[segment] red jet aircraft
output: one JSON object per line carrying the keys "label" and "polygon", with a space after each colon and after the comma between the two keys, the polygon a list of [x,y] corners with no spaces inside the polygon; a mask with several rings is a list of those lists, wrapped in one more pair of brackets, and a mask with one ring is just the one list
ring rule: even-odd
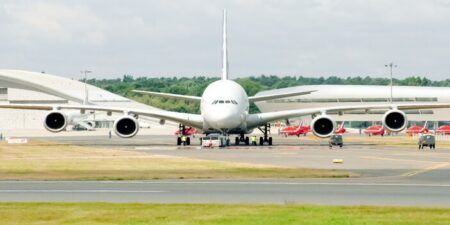
{"label": "red jet aircraft", "polygon": [[282,129],[281,128],[280,134],[282,134],[287,137],[288,136],[295,136],[299,137],[301,135],[306,136],[307,133],[311,131],[310,126],[303,126],[303,122],[298,126],[288,126]]}
{"label": "red jet aircraft", "polygon": [[[427,120],[422,128],[422,126],[412,126],[407,129],[406,133],[411,136],[414,135],[416,135],[422,133],[427,133],[430,131],[427,128]],[[449,131],[450,133],[450,130]]]}
{"label": "red jet aircraft", "polygon": [[342,134],[346,133],[346,130],[344,126],[345,122],[343,121],[339,127],[335,130],[335,134]]}
{"label": "red jet aircraft", "polygon": [[450,133],[450,125],[442,125],[444,126],[440,126],[436,131],[436,135],[437,134],[449,135]]}
{"label": "red jet aircraft", "polygon": [[[184,131],[183,135],[186,136],[195,136],[193,135],[197,134],[197,129],[192,127],[186,127],[184,130]],[[179,136],[181,134],[181,130],[177,130],[175,133],[175,135]]]}
{"label": "red jet aircraft", "polygon": [[374,125],[369,127],[364,130],[364,133],[369,135],[370,136],[375,135],[373,136],[379,135],[384,136],[386,132],[385,128],[381,125]]}

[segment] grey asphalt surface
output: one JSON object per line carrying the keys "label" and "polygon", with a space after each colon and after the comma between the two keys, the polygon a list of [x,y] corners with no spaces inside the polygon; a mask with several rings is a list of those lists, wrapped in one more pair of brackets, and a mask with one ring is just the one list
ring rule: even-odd
{"label": "grey asphalt surface", "polygon": [[307,180],[221,181],[157,181],[135,182],[0,182],[0,201],[77,202],[140,202],[163,203],[264,203],[287,204],[305,204],[348,205],[384,205],[407,206],[431,206],[450,207],[450,184],[440,184],[408,182],[363,180],[336,180],[332,179],[318,180],[305,179]]}
{"label": "grey asphalt surface", "polygon": [[[372,205],[433,206],[450,207],[450,149],[440,149],[433,151],[420,151],[415,149],[384,147],[349,143],[342,149],[329,149],[324,141],[299,140],[295,138],[275,138],[276,145],[271,147],[267,146],[261,147],[234,146],[224,149],[205,150],[196,146],[180,147],[173,144],[173,136],[138,136],[132,139],[125,139],[88,136],[84,137],[57,137],[45,139],[85,146],[90,146],[143,152],[147,154],[177,156],[192,158],[282,166],[350,170],[361,174],[362,178],[341,179],[245,180],[189,180],[159,181],[129,181],[107,182],[96,181],[82,182],[75,181],[61,182],[47,181],[24,182],[6,181],[0,182],[0,201],[38,201],[77,202],[81,201],[178,203],[265,203],[290,204]],[[333,164],[332,159],[344,159],[344,164]]]}

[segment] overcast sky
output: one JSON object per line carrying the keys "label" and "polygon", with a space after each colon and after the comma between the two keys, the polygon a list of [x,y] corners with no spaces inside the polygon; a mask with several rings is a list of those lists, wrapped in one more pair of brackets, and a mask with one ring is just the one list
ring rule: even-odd
{"label": "overcast sky", "polygon": [[222,8],[228,8],[230,73],[232,77],[266,74],[316,76],[355,76],[360,75],[387,76],[386,62],[394,61],[399,66],[395,71],[395,77],[420,75],[435,79],[450,79],[450,0],[339,0],[267,1],[252,0],[232,1],[181,1],[115,0],[78,1],[0,0],[0,68],[39,71],[70,77],[79,78],[81,69],[91,69],[97,78],[118,77],[128,73],[137,76],[155,76],[196,75],[219,76],[221,68],[221,34]]}

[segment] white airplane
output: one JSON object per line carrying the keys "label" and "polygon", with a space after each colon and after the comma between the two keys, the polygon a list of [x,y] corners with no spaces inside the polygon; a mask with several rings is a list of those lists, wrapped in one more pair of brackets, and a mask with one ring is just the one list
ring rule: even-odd
{"label": "white airplane", "polygon": [[235,140],[236,145],[242,142],[248,145],[250,139],[247,135],[257,128],[261,130],[264,136],[260,138],[260,144],[272,144],[272,137],[269,137],[270,122],[308,115],[312,116],[311,128],[314,135],[324,138],[330,136],[336,129],[336,122],[327,113],[341,113],[353,110],[375,110],[385,109],[386,112],[382,120],[384,127],[393,132],[403,131],[407,124],[406,114],[401,110],[419,109],[450,108],[450,103],[441,103],[391,104],[326,107],[249,114],[249,103],[309,94],[315,90],[308,91],[248,97],[244,89],[237,83],[229,79],[228,72],[226,13],[224,9],[223,22],[222,79],[212,83],[206,88],[201,97],[143,91],[135,91],[156,96],[200,102],[201,114],[182,113],[163,110],[148,110],[108,107],[89,105],[33,105],[11,104],[0,104],[0,108],[39,110],[46,110],[50,111],[45,118],[43,127],[52,132],[59,132],[65,129],[69,120],[66,110],[79,110],[81,114],[90,111],[102,111],[108,114],[119,113],[124,115],[114,121],[114,130],[117,135],[124,138],[130,138],[136,135],[139,130],[138,116],[145,116],[159,118],[162,125],[167,120],[179,123],[180,127],[189,126],[202,130],[206,133],[220,133],[227,136],[229,141],[229,135],[236,135]]}

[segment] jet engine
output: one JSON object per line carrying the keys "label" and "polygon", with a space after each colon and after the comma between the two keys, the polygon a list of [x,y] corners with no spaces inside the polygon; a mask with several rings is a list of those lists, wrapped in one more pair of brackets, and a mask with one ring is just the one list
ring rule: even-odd
{"label": "jet engine", "polygon": [[135,118],[131,116],[124,116],[115,120],[114,125],[114,130],[116,134],[120,137],[125,138],[130,138],[136,135],[139,129],[139,123],[136,118]]}
{"label": "jet engine", "polygon": [[320,115],[322,116],[317,116],[312,120],[311,124],[311,128],[314,135],[318,137],[324,138],[328,137],[333,134],[336,128],[336,122],[330,117],[326,115]]}
{"label": "jet engine", "polygon": [[407,119],[406,114],[402,111],[398,110],[394,109],[396,110],[390,110],[385,113],[382,120],[383,126],[390,131],[395,132],[399,132],[405,129],[407,125]]}
{"label": "jet engine", "polygon": [[52,111],[46,115],[44,122],[44,126],[48,131],[53,132],[58,132],[62,131],[67,127],[68,123],[68,119],[67,115],[61,112],[57,111]]}

